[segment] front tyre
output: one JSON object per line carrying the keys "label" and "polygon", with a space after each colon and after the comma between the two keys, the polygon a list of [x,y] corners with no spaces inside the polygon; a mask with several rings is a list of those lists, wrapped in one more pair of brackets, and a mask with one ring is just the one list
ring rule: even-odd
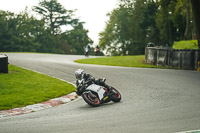
{"label": "front tyre", "polygon": [[119,102],[121,100],[121,96],[120,92],[116,89],[112,87],[111,88],[113,93],[112,96],[111,100],[114,102]]}
{"label": "front tyre", "polygon": [[82,95],[83,98],[85,102],[94,107],[96,107],[100,106],[100,101],[97,95],[96,95],[91,92],[87,91],[88,92],[84,92]]}

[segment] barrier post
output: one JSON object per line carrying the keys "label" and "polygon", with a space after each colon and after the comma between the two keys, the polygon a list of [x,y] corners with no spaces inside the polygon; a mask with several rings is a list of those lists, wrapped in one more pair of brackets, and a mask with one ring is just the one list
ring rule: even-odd
{"label": "barrier post", "polygon": [[6,55],[0,55],[0,73],[8,73],[8,56]]}
{"label": "barrier post", "polygon": [[198,61],[198,64],[197,71],[200,71],[200,61]]}

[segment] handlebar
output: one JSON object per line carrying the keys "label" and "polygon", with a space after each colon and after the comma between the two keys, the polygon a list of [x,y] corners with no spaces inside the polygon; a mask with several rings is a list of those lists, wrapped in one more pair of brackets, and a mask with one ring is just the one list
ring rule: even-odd
{"label": "handlebar", "polygon": [[92,79],[88,79],[90,80],[84,81],[83,79],[77,88],[77,92],[76,93],[80,96],[84,91],[87,87],[93,83]]}

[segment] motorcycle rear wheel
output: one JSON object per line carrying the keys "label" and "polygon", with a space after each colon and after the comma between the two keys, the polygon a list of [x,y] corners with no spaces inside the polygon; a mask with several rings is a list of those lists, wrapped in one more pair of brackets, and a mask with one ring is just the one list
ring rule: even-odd
{"label": "motorcycle rear wheel", "polygon": [[82,95],[83,98],[85,102],[94,107],[96,107],[100,106],[100,101],[97,95],[93,93],[92,94],[96,97],[92,97],[87,93],[89,92],[84,92]]}

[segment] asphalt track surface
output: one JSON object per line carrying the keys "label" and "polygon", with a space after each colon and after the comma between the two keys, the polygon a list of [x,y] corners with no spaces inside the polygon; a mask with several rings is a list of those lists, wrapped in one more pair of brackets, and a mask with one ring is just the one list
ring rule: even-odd
{"label": "asphalt track surface", "polygon": [[87,133],[95,132],[93,133],[169,133],[200,129],[200,72],[192,71],[178,70],[133,68],[125,67],[117,67],[93,65],[88,65],[73,63],[73,60],[84,58],[84,56],[63,55],[45,54],[13,54],[9,53],[9,63],[26,68],[38,71],[42,73],[75,83],[74,71],[79,68],[83,69],[97,78],[106,77],[108,84],[117,88],[122,93],[122,101],[119,103],[113,103],[111,102],[95,108],[88,105],[80,98],[70,103],[32,113],[17,116],[0,118],[0,133]]}

